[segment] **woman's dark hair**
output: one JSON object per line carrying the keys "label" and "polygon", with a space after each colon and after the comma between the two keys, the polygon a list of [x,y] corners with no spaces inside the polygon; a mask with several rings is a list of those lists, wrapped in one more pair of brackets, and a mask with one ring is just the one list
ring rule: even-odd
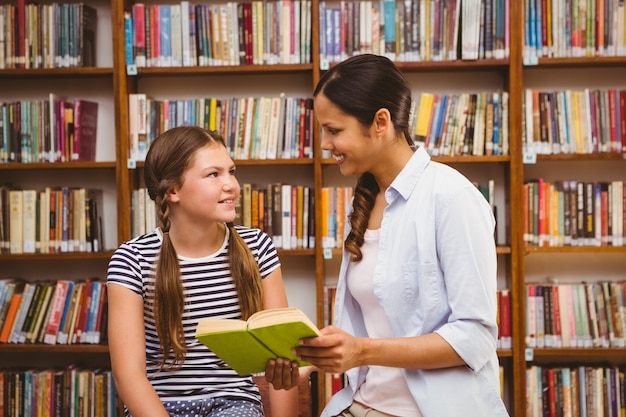
{"label": "woman's dark hair", "polygon": [[[224,139],[216,132],[193,126],[172,128],[159,135],[152,144],[147,154],[144,166],[144,179],[150,198],[155,201],[159,224],[163,233],[163,240],[156,269],[155,286],[153,295],[155,323],[163,354],[161,369],[173,369],[181,365],[186,355],[186,346],[182,322],[185,301],[178,260],[175,249],[169,237],[170,222],[169,217],[169,206],[166,193],[173,188],[182,185],[184,173],[191,163],[197,151],[207,146],[226,146]],[[262,308],[261,276],[255,259],[245,242],[230,222],[228,226],[230,234],[228,249],[228,256],[233,281],[237,291],[242,316],[245,320],[252,314]],[[166,363],[172,357],[172,363]]]}
{"label": "woman's dark hair", "polygon": [[[314,91],[314,96],[322,94],[343,112],[356,118],[365,129],[370,127],[378,110],[384,108],[388,110],[396,132],[402,132],[409,146],[414,146],[409,129],[412,99],[411,87],[402,73],[391,60],[383,56],[368,54],[364,54],[351,57],[334,66],[322,76]],[[351,230],[345,241],[345,247],[352,255],[352,261],[359,261],[363,258],[360,248],[364,241],[364,236],[379,187],[373,176],[368,171],[359,177],[354,193],[353,210],[349,217]]]}

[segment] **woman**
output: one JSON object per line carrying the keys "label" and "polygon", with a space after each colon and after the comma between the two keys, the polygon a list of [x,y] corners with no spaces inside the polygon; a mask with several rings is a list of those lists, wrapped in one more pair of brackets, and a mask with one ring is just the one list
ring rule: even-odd
{"label": "woman", "polygon": [[[138,416],[226,416],[259,417],[263,415],[259,392],[250,375],[239,376],[194,337],[198,320],[204,318],[247,318],[257,310],[287,306],[279,260],[270,238],[260,230],[234,226],[235,204],[240,192],[234,165],[223,140],[218,134],[196,127],[172,128],[160,135],[150,147],[144,166],[145,182],[150,198],[155,201],[160,228],[121,245],[110,260],[108,271],[109,348],[116,388],[126,407],[126,415]],[[292,417],[297,416],[297,390],[284,391],[297,385],[299,367],[284,358],[268,363],[266,377],[274,387],[271,403],[273,416]]]}
{"label": "woman", "polygon": [[495,221],[488,203],[472,183],[451,167],[431,161],[424,149],[415,150],[410,134],[411,88],[399,69],[385,57],[367,54],[352,57],[333,67],[321,78],[314,92],[315,115],[322,129],[321,148],[332,152],[343,175],[357,175],[358,180],[346,229],[344,250],[335,303],[335,325],[323,329],[321,338],[303,339],[297,350],[299,357],[328,372],[347,373],[348,386],[334,396],[323,411],[322,416],[366,416],[483,417],[508,415],[499,394],[499,372],[496,351],[496,254],[493,236]]}

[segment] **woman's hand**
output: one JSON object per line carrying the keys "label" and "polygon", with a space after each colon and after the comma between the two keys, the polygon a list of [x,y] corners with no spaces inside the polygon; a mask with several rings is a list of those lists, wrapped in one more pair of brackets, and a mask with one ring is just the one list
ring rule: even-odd
{"label": "woman's hand", "polygon": [[334,326],[329,326],[321,330],[321,336],[317,337],[302,339],[296,350],[298,357],[302,360],[309,362],[316,367],[326,372],[337,373],[341,373],[355,367],[361,366],[363,361],[361,354],[363,350],[363,343],[364,339],[355,337],[344,331]]}
{"label": "woman's hand", "polygon": [[265,375],[266,380],[277,390],[289,390],[292,388],[297,386],[299,382],[299,372],[300,374],[298,363],[284,358],[279,358],[268,361],[266,368]]}

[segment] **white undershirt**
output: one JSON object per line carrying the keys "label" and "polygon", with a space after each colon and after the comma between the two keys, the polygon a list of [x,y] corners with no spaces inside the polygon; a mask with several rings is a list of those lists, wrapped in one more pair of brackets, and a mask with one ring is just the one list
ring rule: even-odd
{"label": "white undershirt", "polygon": [[[370,338],[386,338],[392,336],[389,323],[381,306],[374,295],[373,288],[373,274],[378,252],[380,230],[369,230],[365,231],[364,242],[361,249],[364,258],[359,262],[351,262],[348,267],[346,278],[348,290],[360,306],[364,319],[366,329]],[[422,416],[409,390],[400,368],[373,366],[369,366],[366,379],[354,396],[354,400],[379,411],[396,416],[409,417],[418,417]]]}

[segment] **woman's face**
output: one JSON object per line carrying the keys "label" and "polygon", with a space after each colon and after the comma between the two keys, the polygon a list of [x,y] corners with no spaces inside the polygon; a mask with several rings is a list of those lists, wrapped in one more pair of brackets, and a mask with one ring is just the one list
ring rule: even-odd
{"label": "woman's face", "polygon": [[314,113],[322,129],[321,142],[321,149],[331,151],[339,166],[342,175],[358,175],[371,170],[370,167],[376,162],[377,146],[380,141],[372,140],[372,128],[366,131],[355,117],[347,114],[342,111],[324,95],[320,93],[314,99]]}
{"label": "woman's face", "polygon": [[190,222],[198,223],[225,222],[232,222],[235,218],[235,204],[240,193],[240,186],[235,176],[235,166],[226,148],[219,144],[211,144],[197,151],[183,176],[183,183],[169,194],[170,202],[175,204],[175,216]]}

